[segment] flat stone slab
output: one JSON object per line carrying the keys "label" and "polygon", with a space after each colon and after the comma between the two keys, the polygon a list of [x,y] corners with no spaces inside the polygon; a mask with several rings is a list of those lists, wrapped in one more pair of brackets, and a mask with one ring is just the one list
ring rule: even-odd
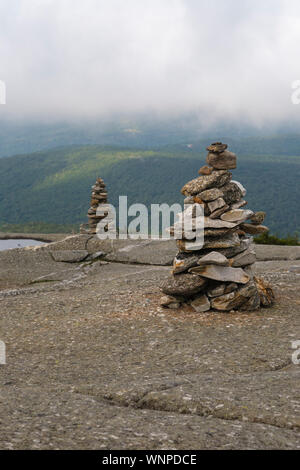
{"label": "flat stone slab", "polygon": [[84,260],[88,257],[89,254],[87,250],[57,250],[52,252],[51,253],[54,260],[54,261],[59,262],[76,263],[80,262]]}
{"label": "flat stone slab", "polygon": [[23,249],[13,249],[0,252],[0,289],[11,289],[23,287],[33,284],[51,282],[58,281],[56,282],[66,281],[78,276],[80,274],[76,265],[55,262],[50,252],[40,250],[36,251],[31,248],[25,248]]}
{"label": "flat stone slab", "polygon": [[38,247],[39,250],[44,251],[52,251],[75,250],[86,250],[88,241],[94,237],[92,235],[84,234],[79,234],[75,235],[71,235],[65,237],[61,240]]}
{"label": "flat stone slab", "polygon": [[[176,252],[177,252],[175,240],[161,241],[163,240],[141,240],[137,241],[133,240],[110,240],[110,247],[111,251],[104,258],[109,261],[156,265],[172,265]],[[105,247],[104,245],[103,251],[105,251]]]}
{"label": "flat stone slab", "polygon": [[256,251],[257,260],[261,261],[274,260],[300,260],[300,246],[291,246],[269,245],[254,245],[255,253]]}
{"label": "flat stone slab", "polygon": [[205,295],[201,295],[203,296],[200,296],[191,302],[191,305],[194,310],[199,313],[202,312],[204,312],[210,310],[210,302],[207,296]]}
{"label": "flat stone slab", "polygon": [[297,445],[297,434],[289,429],[281,429],[270,425],[232,420],[173,412],[168,412],[147,408],[147,400],[143,409],[114,404],[109,405],[108,401],[92,394],[96,389],[91,390],[79,387],[61,386],[55,388],[35,386],[20,389],[15,388],[14,401],[10,395],[12,387],[5,387],[2,393],[3,401],[2,412],[11,419],[2,431],[0,445],[1,449],[20,449],[95,450],[172,450],[214,449],[219,450],[240,449],[242,444],[242,449],[295,449]]}
{"label": "flat stone slab", "polygon": [[299,277],[294,273],[274,273],[269,267],[266,274],[275,283],[278,299],[276,307],[249,314],[196,313],[190,306],[176,312],[159,307],[158,283],[167,275],[169,268],[152,266],[133,266],[114,263],[105,266],[95,263],[84,281],[71,289],[34,292],[28,292],[14,298],[1,298],[0,334],[8,346],[7,365],[1,367],[1,396],[0,417],[2,424],[0,449],[284,449],[299,449],[298,387],[300,368],[292,363],[291,342],[296,339],[299,326]]}
{"label": "flat stone slab", "polygon": [[[144,262],[159,265],[171,265],[177,251],[176,243],[173,239],[167,240],[100,240],[94,236],[80,234],[82,235],[75,235],[64,238],[60,241],[34,248],[38,251],[75,250],[87,250],[90,254],[102,251],[110,254],[112,261],[129,262],[134,259],[139,263],[144,264]],[[261,245],[254,245],[254,247],[258,261],[273,260],[296,260],[300,259],[300,246]],[[150,250],[153,258],[149,260],[149,254]]]}
{"label": "flat stone slab", "polygon": [[245,251],[236,255],[229,260],[230,264],[230,266],[235,267],[241,267],[253,264],[256,260],[256,256],[255,251],[253,247],[253,245],[250,245],[252,246]]}
{"label": "flat stone slab", "polygon": [[223,282],[232,282],[236,283],[245,284],[249,282],[250,278],[245,272],[242,268],[234,268],[222,266],[212,265],[208,265],[206,266],[200,266],[194,267],[189,269],[189,272],[197,274],[200,276],[205,278]]}
{"label": "flat stone slab", "polygon": [[244,221],[248,219],[253,215],[253,211],[249,210],[237,209],[233,209],[221,215],[221,220],[225,220],[231,222],[237,222],[239,223]]}
{"label": "flat stone slab", "polygon": [[38,290],[28,289],[13,297],[0,296],[0,323],[1,339],[7,344],[7,365],[1,366],[0,441],[1,449],[219,449],[299,449],[299,392],[300,366],[292,363],[292,342],[299,339],[299,298],[300,276],[287,270],[288,265],[295,265],[294,261],[269,261],[256,264],[275,288],[277,303],[272,308],[250,313],[198,313],[188,306],[178,310],[160,308],[158,284],[169,274],[170,267],[134,265],[96,262],[86,268],[86,277],[71,286],[57,287],[41,284]]}
{"label": "flat stone slab", "polygon": [[252,235],[258,235],[263,233],[267,233],[269,231],[268,227],[261,225],[257,225],[245,223],[242,223],[240,227],[243,231]]}
{"label": "flat stone slab", "polygon": [[220,187],[228,183],[231,179],[231,174],[226,170],[218,170],[220,171],[215,171],[209,175],[204,175],[192,180],[184,185],[181,191],[185,196],[196,195],[204,191],[213,187]]}
{"label": "flat stone slab", "polygon": [[[160,241],[143,241],[110,240],[102,241],[93,236],[79,235],[39,247],[9,250],[0,252],[0,289],[11,289],[23,287],[33,284],[61,282],[70,282],[74,279],[85,277],[85,260],[82,267],[75,263],[59,263],[54,261],[53,256],[54,251],[59,251],[68,248],[73,249],[77,247],[86,248],[90,255],[100,252],[106,253],[100,260],[127,263],[171,266],[178,250],[174,240]],[[284,246],[254,245],[257,258],[256,270],[289,270],[290,266],[295,266],[300,258],[300,247]]]}
{"label": "flat stone slab", "polygon": [[210,265],[210,264],[224,266],[229,266],[229,262],[227,258],[223,255],[220,253],[212,251],[206,255],[205,255],[198,259],[197,264],[201,266]]}
{"label": "flat stone slab", "polygon": [[203,290],[207,283],[207,281],[199,276],[188,273],[180,273],[182,274],[169,275],[160,286],[163,293],[171,296],[175,295],[180,296],[190,296],[199,292]]}

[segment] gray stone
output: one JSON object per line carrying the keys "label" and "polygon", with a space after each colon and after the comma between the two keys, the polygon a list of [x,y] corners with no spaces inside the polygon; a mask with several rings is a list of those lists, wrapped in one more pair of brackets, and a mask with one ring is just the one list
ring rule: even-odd
{"label": "gray stone", "polygon": [[188,269],[192,267],[197,266],[197,263],[199,258],[200,257],[191,255],[192,256],[186,256],[182,258],[176,256],[174,259],[173,266],[173,274],[176,274],[187,271]]}
{"label": "gray stone", "polygon": [[219,189],[217,188],[213,188],[204,191],[198,194],[198,196],[202,201],[207,202],[213,201],[223,196],[223,192]]}
{"label": "gray stone", "polygon": [[219,171],[214,171],[209,175],[204,175],[197,178],[189,182],[183,187],[181,191],[185,196],[196,195],[207,189],[214,187],[218,188],[223,186],[231,180],[232,174],[225,170],[221,170]]}
{"label": "gray stone", "polygon": [[223,198],[221,197],[213,201],[208,203],[208,207],[211,213],[212,213],[219,209],[224,208],[225,205],[226,207],[226,204]]}
{"label": "gray stone", "polygon": [[[240,240],[237,234],[235,233],[228,233],[221,239],[211,239],[205,238],[203,248],[208,249],[222,249],[234,247],[239,247],[240,245]],[[223,253],[226,257],[226,253],[222,252],[222,255]]]}
{"label": "gray stone", "polygon": [[[223,311],[229,311],[234,309],[238,309],[244,304],[251,298],[257,296],[257,291],[256,286],[254,282],[250,282],[242,287],[228,294],[218,297],[213,298],[211,302],[212,308]],[[249,304],[247,307],[251,308]]]}
{"label": "gray stone", "polygon": [[[179,221],[175,223],[172,227],[166,229],[166,231],[176,238],[183,238],[183,233],[188,234],[185,238],[191,239],[192,230],[193,231],[197,230],[197,232],[205,229],[234,229],[238,224],[220,220],[221,219],[212,219],[209,217],[204,217],[202,216],[195,218],[192,217],[192,210],[191,212],[188,207],[183,213],[178,214]],[[214,236],[213,231],[210,236]],[[192,209],[192,206],[189,207]]]}
{"label": "gray stone", "polygon": [[232,310],[235,306],[234,299],[235,301],[235,292],[232,292],[227,294],[213,298],[211,301],[211,307],[214,309],[222,311],[228,311]]}
{"label": "gray stone", "polygon": [[[213,228],[209,229],[205,229],[204,234],[204,240],[215,238],[221,239],[223,237],[234,230],[233,228],[222,228],[218,229],[216,228]],[[214,220],[219,220],[217,219],[211,219]]]}
{"label": "gray stone", "polygon": [[225,282],[234,282],[240,284],[244,284],[248,283],[250,279],[248,275],[240,268],[225,267],[221,266],[212,265],[208,265],[203,267],[202,266],[190,268],[189,272],[194,274],[194,273],[206,278],[218,281]]}
{"label": "gray stone", "polygon": [[235,180],[232,180],[232,183],[236,185],[239,189],[241,192],[243,197],[245,196],[247,192],[243,185],[239,182]]}
{"label": "gray stone", "polygon": [[205,255],[199,259],[198,260],[197,264],[201,266],[209,265],[212,264],[222,266],[229,266],[229,260],[223,255],[217,252],[212,251],[206,255]]}
{"label": "gray stone", "polygon": [[224,295],[232,292],[238,288],[238,284],[234,283],[221,283],[223,284],[219,284],[214,287],[210,288],[207,292],[208,296],[211,297],[216,297]]}
{"label": "gray stone", "polygon": [[[190,243],[197,243],[198,246],[201,241],[199,240],[207,240],[207,239],[211,240],[214,238],[220,239],[226,235],[234,229],[230,228],[221,228],[219,229],[215,228],[205,229],[204,232],[201,228],[197,230],[180,230],[178,227],[176,230],[172,227],[168,229],[168,230],[171,235],[178,240],[182,240],[180,239],[186,240]],[[197,248],[198,250],[202,248]]]}
{"label": "gray stone", "polygon": [[253,294],[253,296],[249,298],[246,302],[242,304],[239,308],[240,311],[254,311],[259,309],[260,305],[260,297],[258,291],[257,292]]}
{"label": "gray stone", "polygon": [[240,201],[243,196],[241,189],[234,183],[231,181],[223,186],[222,188],[224,201],[229,205],[231,205]]}
{"label": "gray stone", "polygon": [[236,227],[237,225],[238,224],[230,222],[219,220],[221,219],[212,219],[209,217],[204,217],[204,225],[205,229],[208,228],[227,228],[231,229]]}
{"label": "gray stone", "polygon": [[204,214],[205,216],[209,216],[211,215],[211,211],[210,211],[207,203],[205,203],[203,204],[204,208]]}
{"label": "gray stone", "polygon": [[248,219],[253,215],[253,211],[249,210],[238,209],[234,209],[225,213],[221,216],[221,220],[225,220],[226,221],[239,223],[243,222]]}
{"label": "gray stone", "polygon": [[230,247],[226,248],[220,249],[218,251],[228,258],[231,258],[235,256],[240,253],[241,253],[249,248],[253,242],[253,241],[252,237],[248,237],[250,238],[239,239],[239,243],[235,246]]}
{"label": "gray stone", "polygon": [[188,253],[192,253],[196,251],[201,251],[204,246],[202,242],[200,241],[197,243],[193,242],[183,239],[180,239],[176,240],[176,245],[180,252]]}
{"label": "gray stone", "polygon": [[209,216],[209,217],[213,219],[218,218],[229,209],[229,207],[226,203],[224,206],[219,209],[213,211]]}
{"label": "gray stone", "polygon": [[228,147],[228,145],[220,142],[215,142],[208,146],[207,149],[208,151],[214,153],[220,153],[225,151]]}
{"label": "gray stone", "polygon": [[263,279],[262,278],[254,277],[254,279],[260,300],[260,305],[263,307],[270,307],[274,304],[275,298],[273,290],[270,284]]}
{"label": "gray stone", "polygon": [[252,265],[256,260],[256,255],[254,250],[252,246],[245,251],[239,254],[238,254],[229,260],[230,266],[235,267],[241,267],[249,265]]}
{"label": "gray stone", "polygon": [[184,274],[171,275],[161,284],[161,288],[162,292],[168,295],[182,296],[187,297],[198,293],[202,291],[207,284],[207,281],[199,276],[188,273],[182,273]]}
{"label": "gray stone", "polygon": [[174,302],[170,303],[167,307],[167,308],[172,309],[179,309],[181,305],[181,304],[177,302]]}
{"label": "gray stone", "polygon": [[269,231],[268,227],[261,225],[254,225],[246,223],[245,223],[241,225],[241,228],[243,231],[252,235],[265,233]]}
{"label": "gray stone", "polygon": [[86,260],[90,261],[94,261],[105,256],[105,253],[103,251],[100,251],[90,254]]}
{"label": "gray stone", "polygon": [[259,225],[263,223],[266,215],[266,213],[261,211],[259,212],[257,212],[250,217],[252,224],[257,225]]}
{"label": "gray stone", "polygon": [[[216,250],[228,258],[231,258],[247,249],[253,241],[252,237],[246,238],[240,240],[239,236],[233,232],[229,232],[221,239],[204,237],[204,245],[200,242],[198,245],[185,239],[175,241],[180,252],[187,253],[191,253],[196,251],[212,249],[212,250]],[[258,253],[259,259],[263,260],[272,259],[277,259],[276,256],[272,256],[272,252],[277,253],[277,250],[272,249],[270,246],[256,245],[255,249]],[[290,257],[290,259],[300,259],[300,247],[295,247],[295,253],[291,248],[293,247],[278,247],[278,252],[282,251],[282,255],[278,259],[286,259],[286,257]],[[268,255],[265,257],[263,256],[265,252],[264,247]],[[282,248],[286,248],[288,250],[282,250]]]}
{"label": "gray stone", "polygon": [[236,167],[236,155],[233,153],[226,150],[224,152],[218,153],[209,153],[206,160],[207,164],[211,166],[215,169],[221,170],[230,169],[235,169]]}
{"label": "gray stone", "polygon": [[254,279],[254,275],[252,267],[252,265],[247,265],[249,266],[244,266],[243,269],[245,273],[249,276],[250,280],[253,280]]}
{"label": "gray stone", "polygon": [[207,166],[204,166],[200,168],[198,172],[201,175],[210,175],[212,172],[213,170],[214,169]]}
{"label": "gray stone", "polygon": [[160,305],[171,309],[176,309],[180,308],[180,303],[177,298],[170,296],[162,296],[160,300]]}
{"label": "gray stone", "polygon": [[184,200],[184,205],[194,204],[195,203],[194,198],[195,197],[190,196],[188,198],[187,196]]}
{"label": "gray stone", "polygon": [[243,200],[240,201],[235,203],[231,205],[231,208],[232,210],[239,209],[242,207],[246,206],[248,204],[247,201]]}
{"label": "gray stone", "polygon": [[194,310],[199,313],[208,311],[209,309],[210,311],[210,302],[206,295],[202,295],[202,296],[195,299],[191,302],[191,305]]}

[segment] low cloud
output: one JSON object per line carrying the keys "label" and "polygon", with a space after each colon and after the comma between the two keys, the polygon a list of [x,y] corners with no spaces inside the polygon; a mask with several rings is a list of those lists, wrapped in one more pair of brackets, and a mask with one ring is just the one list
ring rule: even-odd
{"label": "low cloud", "polygon": [[0,79],[6,82],[7,104],[1,107],[0,116],[53,119],[107,116],[112,113],[126,113],[153,112],[162,115],[171,115],[194,111],[208,126],[217,119],[244,120],[261,126],[267,123],[300,121],[300,107],[291,104],[292,82],[300,78],[299,52],[300,34],[300,3],[296,0],[244,0],[240,2],[230,0],[137,0],[2,0],[0,7]]}

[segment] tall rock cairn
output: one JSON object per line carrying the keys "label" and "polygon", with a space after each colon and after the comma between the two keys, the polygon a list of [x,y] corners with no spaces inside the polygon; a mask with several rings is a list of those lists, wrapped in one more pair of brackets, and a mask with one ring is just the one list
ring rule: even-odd
{"label": "tall rock cairn", "polygon": [[91,201],[89,210],[88,211],[88,217],[89,221],[88,224],[80,226],[80,232],[83,233],[96,234],[97,224],[106,216],[97,216],[97,210],[99,206],[103,204],[107,204],[107,192],[105,184],[102,178],[98,177],[95,183],[92,187]]}
{"label": "tall rock cairn", "polygon": [[[265,217],[265,212],[254,212],[243,207],[248,204],[244,199],[246,191],[242,184],[232,179],[232,174],[228,171],[236,168],[236,155],[227,150],[227,145],[219,142],[211,144],[208,148],[207,166],[203,166],[199,171],[200,176],[186,184],[180,192],[186,196],[184,213],[193,218],[197,217],[191,204],[200,203],[204,210],[204,244],[197,247],[196,240],[184,240],[184,230],[178,221],[168,231],[177,238],[178,252],[174,260],[172,274],[161,284],[161,289],[164,295],[161,300],[161,305],[170,308],[179,308],[184,304],[189,304],[196,312],[203,312],[211,310],[224,311],[248,311],[257,310],[260,306],[267,307],[273,305],[274,297],[272,288],[261,279],[255,277],[252,272],[252,266],[256,259],[252,235],[267,232],[268,228],[262,225]],[[179,230],[181,237],[177,236]]]}

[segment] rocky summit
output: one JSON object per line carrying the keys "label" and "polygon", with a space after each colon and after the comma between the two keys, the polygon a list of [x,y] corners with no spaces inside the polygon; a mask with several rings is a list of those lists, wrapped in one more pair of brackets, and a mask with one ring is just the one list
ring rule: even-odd
{"label": "rocky summit", "polygon": [[[255,245],[256,262],[253,268],[255,276],[248,284],[214,281],[188,274],[189,268],[200,266],[198,253],[176,252],[176,240],[101,240],[94,235],[22,234],[49,243],[39,246],[0,251],[0,338],[6,345],[6,365],[0,365],[1,396],[0,407],[0,449],[25,450],[87,450],[134,449],[167,450],[208,449],[212,450],[299,449],[299,355],[293,346],[299,339],[300,246],[285,246]],[[224,262],[224,258],[215,256],[216,251],[229,259],[248,249],[249,237],[237,247],[235,233],[217,241],[228,247],[217,250],[203,249],[201,260]],[[169,294],[164,296],[161,307],[159,284],[166,279],[175,256],[179,274],[178,281],[168,284]],[[272,301],[272,291],[263,283],[255,296],[258,279],[267,279],[276,291],[276,303],[270,308],[249,313],[244,309]],[[191,291],[196,293],[189,305]],[[181,295],[171,295],[179,288]]]}
{"label": "rocky summit", "polygon": [[[267,232],[268,228],[262,225],[265,217],[264,211],[255,213],[249,209],[242,209],[248,203],[244,199],[247,191],[240,182],[233,180],[230,170],[236,168],[237,155],[227,150],[227,145],[217,141],[208,147],[207,166],[202,166],[199,171],[200,176],[185,184],[181,191],[185,196],[185,209],[179,216],[179,220],[168,231],[177,241],[178,252],[174,260],[173,269],[169,276],[161,285],[162,293],[173,297],[166,301],[165,295],[161,301],[162,306],[168,308],[178,308],[188,303],[196,312],[219,311],[250,311],[271,306],[275,300],[271,286],[262,279],[253,276],[252,267],[256,260],[252,235]],[[196,233],[201,226],[203,238],[203,244]],[[202,211],[196,211],[200,204]]]}

